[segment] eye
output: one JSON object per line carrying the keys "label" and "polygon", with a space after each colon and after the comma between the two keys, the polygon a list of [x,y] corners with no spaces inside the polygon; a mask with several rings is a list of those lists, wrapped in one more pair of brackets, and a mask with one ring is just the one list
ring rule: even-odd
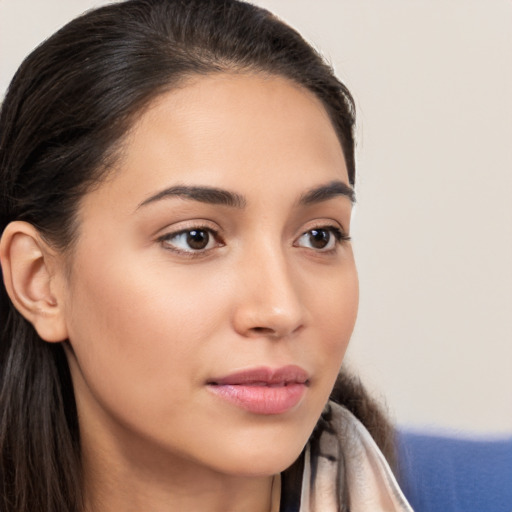
{"label": "eye", "polygon": [[187,253],[194,253],[207,251],[217,246],[222,245],[217,239],[217,234],[212,230],[208,228],[192,228],[173,233],[166,234],[159,239],[164,247],[178,252]]}
{"label": "eye", "polygon": [[351,240],[348,236],[343,234],[340,229],[333,227],[321,227],[317,228],[314,228],[301,235],[295,245],[319,251],[326,252],[335,249],[336,245],[343,240]]}

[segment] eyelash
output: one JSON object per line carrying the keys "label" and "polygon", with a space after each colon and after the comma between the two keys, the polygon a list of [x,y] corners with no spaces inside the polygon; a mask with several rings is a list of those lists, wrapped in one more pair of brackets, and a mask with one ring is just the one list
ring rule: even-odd
{"label": "eyelash", "polygon": [[171,251],[190,258],[200,257],[212,250],[212,248],[195,250],[193,249],[180,249],[168,243],[170,241],[182,235],[187,235],[193,232],[201,232],[208,233],[208,236],[214,239],[217,248],[225,245],[220,239],[219,232],[207,226],[196,226],[165,234],[158,238],[158,242],[160,242],[164,248]]}
{"label": "eyelash", "polygon": [[310,228],[299,236],[297,240],[299,240],[315,231],[325,231],[330,233],[335,238],[334,247],[327,249],[319,248],[321,249],[311,249],[316,252],[324,254],[330,254],[335,253],[338,248],[338,246],[346,242],[350,242],[351,238],[349,235],[345,234],[343,230],[337,226],[329,225],[318,225]]}
{"label": "eyelash", "polygon": [[[189,258],[195,258],[200,257],[211,251],[215,247],[194,250],[195,249],[179,249],[168,242],[180,236],[191,234],[193,232],[203,232],[213,239],[217,247],[221,247],[225,245],[220,238],[219,232],[207,226],[194,226],[189,228],[179,230],[175,232],[167,233],[157,239],[160,244],[166,249]],[[318,225],[310,228],[302,233],[293,244],[296,247],[300,247],[297,242],[307,235],[315,231],[325,231],[331,234],[335,239],[335,246],[326,250],[311,248],[311,250],[319,253],[328,254],[336,252],[338,246],[351,240],[351,237],[343,232],[339,227],[331,225]]]}

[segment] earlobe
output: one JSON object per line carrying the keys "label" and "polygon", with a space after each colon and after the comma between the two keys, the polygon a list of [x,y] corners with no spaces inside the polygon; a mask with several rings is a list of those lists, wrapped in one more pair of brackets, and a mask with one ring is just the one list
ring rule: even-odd
{"label": "earlobe", "polygon": [[5,229],[0,242],[0,258],[5,287],[10,298],[16,308],[34,327],[42,339],[49,342],[60,342],[68,338],[63,309],[63,300],[58,295],[53,279],[52,265],[54,266],[53,252],[34,226],[28,223],[20,221],[10,223]]}

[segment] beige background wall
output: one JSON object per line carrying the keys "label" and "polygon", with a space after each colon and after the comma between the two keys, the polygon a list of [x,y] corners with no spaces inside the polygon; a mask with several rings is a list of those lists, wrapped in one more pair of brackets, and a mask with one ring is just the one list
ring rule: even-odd
{"label": "beige background wall", "polygon": [[[259,4],[272,10],[295,26],[320,49],[355,94],[359,112],[358,195],[354,234],[361,281],[361,313],[348,358],[377,395],[385,396],[392,413],[400,424],[416,428],[484,434],[512,434],[512,1],[506,0],[257,0]],[[80,11],[105,2],[90,0],[0,0],[0,91],[4,91],[15,68],[32,47]]]}

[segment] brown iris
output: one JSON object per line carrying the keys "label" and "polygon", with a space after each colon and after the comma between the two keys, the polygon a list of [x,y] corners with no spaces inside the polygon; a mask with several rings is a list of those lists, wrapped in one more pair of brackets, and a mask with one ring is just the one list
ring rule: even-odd
{"label": "brown iris", "polygon": [[210,238],[210,234],[205,230],[191,230],[187,232],[186,241],[188,246],[192,249],[198,250],[205,249],[209,242]]}
{"label": "brown iris", "polygon": [[309,232],[309,236],[310,242],[312,247],[316,249],[321,249],[325,248],[328,244],[332,235],[328,230],[322,229],[313,229]]}

